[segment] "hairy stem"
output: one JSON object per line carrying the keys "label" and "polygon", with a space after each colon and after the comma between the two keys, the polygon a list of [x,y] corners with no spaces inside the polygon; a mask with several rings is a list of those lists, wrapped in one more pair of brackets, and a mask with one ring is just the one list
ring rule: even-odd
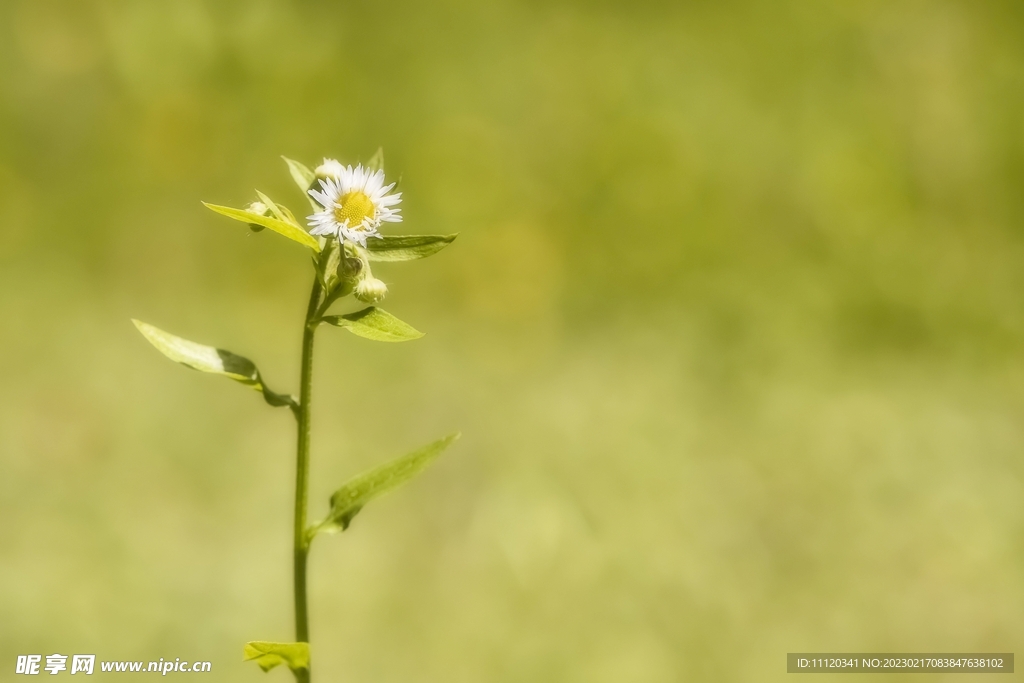
{"label": "hairy stem", "polygon": [[[296,414],[298,426],[296,480],[294,522],[294,605],[296,624],[296,641],[309,643],[308,610],[306,583],[308,546],[306,535],[309,472],[310,417],[314,340],[315,331],[319,321],[317,316],[323,289],[315,276],[307,310],[303,333],[299,406]],[[299,669],[294,672],[298,683],[309,683],[311,679],[310,669]]]}

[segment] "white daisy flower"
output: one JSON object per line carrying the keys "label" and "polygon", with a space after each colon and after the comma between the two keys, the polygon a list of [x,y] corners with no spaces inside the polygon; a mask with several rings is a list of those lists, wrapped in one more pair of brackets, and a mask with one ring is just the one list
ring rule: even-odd
{"label": "white daisy flower", "polygon": [[342,166],[337,161],[326,159],[320,169],[328,170],[327,177],[318,180],[322,192],[312,188],[308,193],[324,208],[308,218],[311,235],[334,235],[340,240],[347,240],[365,247],[367,238],[380,236],[377,230],[382,222],[401,222],[400,209],[394,207],[401,202],[401,193],[387,194],[394,188],[395,183],[384,186],[384,172],[380,170],[373,172],[361,166]]}

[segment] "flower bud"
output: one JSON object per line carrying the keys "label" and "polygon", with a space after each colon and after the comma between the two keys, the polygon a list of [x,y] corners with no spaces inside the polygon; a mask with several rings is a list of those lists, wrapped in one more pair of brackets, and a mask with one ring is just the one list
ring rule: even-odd
{"label": "flower bud", "polygon": [[385,283],[371,276],[363,278],[357,285],[355,291],[356,298],[367,303],[376,303],[383,300],[387,292],[387,287]]}
{"label": "flower bud", "polygon": [[[248,205],[245,210],[252,213],[262,216],[268,215],[269,209],[263,202],[255,201]],[[264,226],[252,223],[248,223],[248,227],[254,232],[258,232],[264,229]]]}
{"label": "flower bud", "polygon": [[344,167],[337,160],[325,158],[323,163],[316,168],[314,172],[317,179],[332,178],[336,180],[341,176]]}
{"label": "flower bud", "polygon": [[363,264],[361,260],[357,258],[345,257],[340,260],[337,271],[339,278],[344,279],[353,279],[363,270]]}
{"label": "flower bud", "polygon": [[357,280],[363,269],[363,264],[361,260],[344,256],[340,256],[326,279],[325,286],[331,301],[352,294],[357,284]]}

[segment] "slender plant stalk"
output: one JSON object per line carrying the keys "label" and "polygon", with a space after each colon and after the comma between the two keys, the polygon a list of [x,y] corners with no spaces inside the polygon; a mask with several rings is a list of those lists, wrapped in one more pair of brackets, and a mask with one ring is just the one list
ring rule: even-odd
{"label": "slender plant stalk", "polygon": [[[309,471],[310,417],[314,340],[315,332],[319,323],[318,316],[322,289],[318,278],[314,277],[314,281],[307,310],[303,332],[299,405],[296,412],[298,426],[295,504],[294,521],[294,605],[296,625],[296,641],[309,643],[308,613],[306,584],[307,572],[307,560],[309,545],[306,533]],[[311,679],[310,669],[299,669],[294,672],[298,683],[309,683]]]}
{"label": "slender plant stalk", "polygon": [[[226,350],[189,341],[134,319],[137,329],[153,346],[171,360],[203,372],[224,376],[261,392],[267,405],[290,408],[297,423],[293,561],[295,642],[247,641],[243,651],[245,660],[255,660],[264,671],[286,663],[300,683],[311,682],[307,585],[307,562],[311,541],[321,531],[344,531],[366,503],[417,475],[459,436],[457,432],[349,479],[331,496],[328,516],[310,526],[307,516],[310,472],[310,449],[314,336],[321,322],[349,330],[353,335],[380,342],[403,342],[423,337],[422,333],[375,305],[344,315],[326,315],[334,301],[352,294],[363,303],[376,304],[388,293],[386,284],[372,276],[369,262],[376,259],[367,251],[363,238],[352,237],[351,229],[378,238],[372,249],[382,261],[410,261],[432,255],[452,242],[457,235],[425,235],[383,236],[376,233],[376,223],[400,221],[399,210],[390,208],[399,202],[400,194],[388,195],[394,184],[383,187],[382,153],[379,149],[367,166],[345,167],[335,160],[326,160],[315,172],[296,161],[286,159],[293,178],[305,194],[320,177],[319,187],[329,194],[311,193],[323,210],[317,209],[318,239],[308,232],[286,208],[259,192],[259,200],[242,209],[206,204],[211,210],[248,225],[253,230],[266,228],[314,250],[315,273],[303,326],[299,398],[270,391],[253,361]],[[338,195],[349,181],[364,184]]]}

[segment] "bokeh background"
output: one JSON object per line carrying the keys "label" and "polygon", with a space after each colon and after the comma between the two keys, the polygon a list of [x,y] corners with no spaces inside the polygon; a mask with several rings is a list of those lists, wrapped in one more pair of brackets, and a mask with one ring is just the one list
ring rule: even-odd
{"label": "bokeh background", "polygon": [[289,681],[240,661],[245,640],[289,640],[293,421],[241,386],[168,363],[137,334],[129,317],[254,358],[277,391],[296,390],[301,320],[312,271],[304,249],[267,231],[258,234],[202,208],[200,200],[242,206],[260,189],[300,212],[304,203],[279,158],[365,160],[383,145],[388,175],[401,180],[406,233],[461,233],[453,246],[429,260],[374,269],[392,288],[386,308],[429,334],[410,345],[379,345],[328,327],[318,337],[311,514],[324,514],[329,493],[351,474],[460,428],[465,437],[419,480],[367,508],[345,535],[317,541],[311,559],[311,611],[318,681],[567,683],[784,680],[786,651],[1014,651],[1024,632],[1024,5],[1010,1],[485,2],[5,0],[0,12],[0,667],[12,672],[17,653],[96,653],[100,659],[210,659],[217,681]]}

